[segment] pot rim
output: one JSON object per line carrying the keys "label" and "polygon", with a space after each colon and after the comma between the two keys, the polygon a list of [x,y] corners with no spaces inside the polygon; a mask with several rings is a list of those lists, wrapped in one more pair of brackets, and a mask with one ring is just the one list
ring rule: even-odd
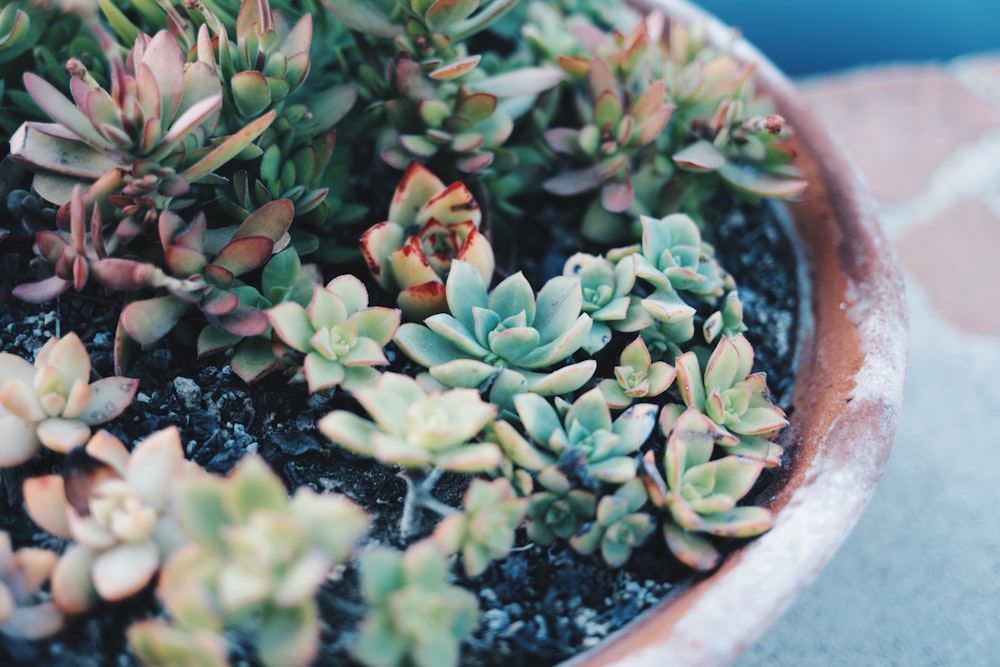
{"label": "pot rim", "polygon": [[703,22],[709,42],[717,46],[732,44],[732,54],[741,61],[757,63],[756,83],[795,132],[796,162],[811,183],[799,201],[789,205],[792,231],[800,247],[806,311],[796,353],[798,365],[790,415],[792,425],[779,440],[788,451],[780,473],[759,499],[776,513],[773,529],[728,556],[717,571],[665,599],[597,647],[561,664],[565,667],[604,665],[618,667],[727,665],[758,639],[781,615],[824,568],[847,537],[870,500],[889,457],[902,406],[908,342],[903,280],[895,254],[880,226],[876,206],[859,171],[839,143],[799,98],[794,85],[763,55],[716,18],[684,0],[643,0],[633,3],[643,10],[657,10],[688,25]]}

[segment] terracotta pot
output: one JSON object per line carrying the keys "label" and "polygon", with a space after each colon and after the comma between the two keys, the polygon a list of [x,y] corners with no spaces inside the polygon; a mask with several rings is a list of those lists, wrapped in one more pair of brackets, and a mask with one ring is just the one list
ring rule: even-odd
{"label": "terracotta pot", "polygon": [[[718,665],[731,662],[771,626],[825,566],[852,529],[872,495],[889,455],[902,404],[906,360],[907,332],[903,280],[893,250],[879,227],[875,206],[854,165],[813,114],[801,103],[791,82],[744,40],[734,47],[737,58],[758,63],[759,90],[774,99],[776,108],[794,130],[798,164],[811,183],[801,200],[789,206],[803,262],[805,329],[800,335],[791,425],[780,441],[788,450],[786,465],[764,497],[776,514],[774,529],[731,556],[712,574],[660,603],[600,646],[563,664],[567,667],[614,665],[618,667]],[[637,6],[662,10],[669,18],[689,24],[705,20],[710,38],[717,45],[730,42],[732,30],[683,0],[646,0]]]}

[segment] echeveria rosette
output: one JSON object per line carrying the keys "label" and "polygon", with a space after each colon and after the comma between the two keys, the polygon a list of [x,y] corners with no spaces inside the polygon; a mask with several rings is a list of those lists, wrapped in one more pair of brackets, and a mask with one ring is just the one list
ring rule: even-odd
{"label": "echeveria rosette", "polygon": [[488,293],[476,269],[466,262],[454,261],[446,285],[446,294],[450,312],[429,317],[424,325],[405,323],[399,329],[394,339],[402,351],[414,361],[428,368],[431,375],[446,386],[477,388],[491,381],[490,401],[508,407],[516,394],[527,392],[546,395],[564,394],[580,388],[593,374],[597,364],[593,359],[564,365],[586,340],[593,322],[588,315],[581,313],[582,297],[579,281],[561,276],[550,279],[536,295],[525,277],[520,273],[510,276]]}
{"label": "echeveria rosette", "polygon": [[726,432],[736,436],[726,441],[732,453],[765,461],[772,467],[780,462],[781,448],[770,441],[777,432],[788,424],[785,413],[771,402],[764,373],[751,373],[754,357],[753,348],[744,336],[738,335],[732,338],[721,336],[703,371],[694,351],[683,354],[676,359],[678,386],[685,404],[697,408]]}
{"label": "echeveria rosette", "polygon": [[270,309],[268,315],[276,334],[285,344],[305,355],[302,370],[312,393],[338,385],[352,391],[378,379],[379,373],[374,367],[388,364],[383,348],[391,340],[399,325],[400,313],[395,309],[368,306],[368,293],[363,283],[353,275],[342,275],[332,280],[324,287],[316,286],[308,308],[294,302],[284,302]]}
{"label": "echeveria rosette", "polygon": [[673,366],[662,361],[653,361],[641,336],[624,348],[619,359],[620,363],[614,369],[615,378],[600,381],[599,387],[608,405],[613,408],[626,408],[636,399],[656,397],[664,393],[674,380],[677,372]]}
{"label": "echeveria rosette", "polygon": [[361,592],[369,607],[368,613],[362,622],[352,652],[359,661],[374,667],[397,667],[401,665],[414,665],[418,667],[458,667],[460,643],[475,629],[479,616],[477,597],[463,588],[449,583],[451,566],[437,544],[431,540],[423,540],[412,545],[402,554],[387,548],[378,548],[366,553],[361,561]]}
{"label": "echeveria rosette", "polygon": [[368,529],[370,518],[355,502],[337,494],[319,494],[306,486],[298,488],[290,499],[281,479],[257,456],[246,456],[226,478],[204,474],[182,480],[176,491],[177,514],[188,543],[176,551],[163,568],[156,592],[172,621],[157,619],[143,621],[128,629],[131,647],[149,664],[161,664],[153,656],[172,655],[174,665],[224,665],[224,641],[221,636],[226,628],[244,628],[257,638],[257,655],[265,667],[305,667],[313,662],[320,645],[320,621],[315,596],[336,566],[345,564],[354,554],[356,545]]}
{"label": "echeveria rosette", "polygon": [[557,538],[566,540],[575,534],[587,523],[594,520],[597,502],[594,493],[583,489],[574,488],[569,478],[554,465],[550,465],[541,470],[536,477],[536,482],[542,488],[528,497],[527,524],[528,539],[539,545],[548,546]]}
{"label": "echeveria rosette", "polygon": [[669,548],[685,564],[702,571],[714,568],[722,557],[705,535],[743,538],[752,537],[767,531],[772,526],[772,513],[764,507],[736,505],[750,492],[764,467],[764,462],[734,455],[712,458],[716,446],[732,436],[694,407],[690,407],[678,417],[670,429],[664,459],[664,477],[657,471],[653,452],[647,453],[642,465],[643,479],[653,505],[664,511],[663,534]]}
{"label": "echeveria rosette", "polygon": [[[407,169],[396,189],[390,206],[388,220],[374,225],[363,234],[360,241],[362,254],[373,276],[382,288],[397,295],[397,303],[409,320],[421,320],[433,314],[447,312],[445,281],[454,260],[464,261],[475,267],[483,284],[488,287],[495,267],[494,253],[488,239],[478,230],[482,216],[478,205],[466,186],[459,181],[447,186],[431,172],[415,161]],[[416,232],[407,234],[414,227]]]}
{"label": "echeveria rosette", "polygon": [[52,601],[42,601],[41,587],[48,582],[58,562],[58,554],[47,549],[26,547],[14,550],[8,533],[0,530],[0,633],[9,637],[24,639],[38,639],[52,635],[64,627],[64,615]]}
{"label": "echeveria rosette", "polygon": [[52,575],[52,596],[57,606],[66,613],[80,613],[90,608],[98,598],[114,602],[133,595],[150,583],[163,561],[184,542],[173,510],[172,497],[174,484],[193,469],[185,461],[178,429],[172,427],[148,436],[130,453],[120,441],[105,431],[96,433],[84,447],[71,453],[64,474],[30,478],[24,482],[23,494],[29,515],[41,528],[54,535],[75,541],[62,555]]}
{"label": "echeveria rosette", "polygon": [[86,442],[91,434],[91,426],[107,422],[120,415],[133,399],[138,387],[138,381],[117,375],[90,383],[91,362],[85,347],[75,332],[61,338],[51,337],[38,352],[33,364],[11,353],[0,353],[0,433],[4,435],[0,450],[0,467],[10,467],[31,459],[41,446],[63,453]]}
{"label": "echeveria rosette", "polygon": [[436,467],[461,472],[484,472],[497,468],[504,458],[496,443],[473,441],[496,418],[497,406],[482,401],[478,391],[471,389],[453,389],[444,392],[428,391],[411,377],[393,373],[384,373],[374,385],[356,390],[354,396],[374,421],[368,421],[349,411],[333,411],[319,421],[319,430],[334,443],[360,455],[376,458],[385,463],[410,468]]}
{"label": "echeveria rosette", "polygon": [[513,547],[516,529],[525,515],[528,499],[517,497],[508,479],[500,478],[489,482],[479,479],[472,479],[463,499],[462,511],[447,516],[438,524],[432,536],[446,554],[460,554],[467,576],[476,577],[483,573],[493,560],[505,557]]}
{"label": "echeveria rosette", "polygon": [[637,466],[635,455],[655,428],[658,406],[651,404],[636,404],[614,420],[600,390],[596,388],[585,393],[570,406],[558,400],[559,411],[539,395],[526,393],[515,396],[514,403],[528,440],[507,422],[498,422],[495,427],[496,436],[505,453],[515,464],[530,470],[538,470],[558,462],[568,464],[575,462],[593,478],[610,483],[623,483],[635,477]]}
{"label": "echeveria rosette", "polygon": [[642,306],[638,297],[632,294],[636,278],[634,257],[627,256],[615,263],[605,258],[584,253],[576,253],[566,260],[563,271],[564,276],[580,279],[583,298],[582,310],[592,318],[593,326],[583,349],[592,354],[600,350],[611,341],[612,331],[625,332],[636,332],[653,325],[655,321]]}
{"label": "echeveria rosette", "polygon": [[612,568],[621,567],[631,556],[633,549],[641,545],[655,529],[655,521],[649,514],[640,511],[647,502],[647,496],[642,480],[632,479],[619,488],[614,494],[602,497],[597,506],[595,521],[590,523],[579,533],[571,537],[569,541],[574,550],[585,555],[593,553],[599,549],[605,562]]}
{"label": "echeveria rosette", "polygon": [[720,267],[712,256],[711,248],[703,243],[697,226],[691,218],[683,214],[672,214],[660,219],[644,216],[639,217],[643,232],[636,270],[638,276],[660,289],[682,291],[707,299],[721,296],[724,282]]}

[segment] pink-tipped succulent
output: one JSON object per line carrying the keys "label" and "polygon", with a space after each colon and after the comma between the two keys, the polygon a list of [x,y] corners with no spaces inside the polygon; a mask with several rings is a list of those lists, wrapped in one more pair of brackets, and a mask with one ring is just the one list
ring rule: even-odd
{"label": "pink-tipped succulent", "polygon": [[0,467],[14,466],[29,460],[43,446],[63,453],[86,442],[91,434],[91,426],[107,422],[121,414],[135,395],[139,382],[130,378],[115,376],[90,382],[91,364],[87,351],[77,334],[71,333],[61,338],[52,337],[39,351],[33,364],[11,353],[0,353],[0,431],[4,436],[0,449]]}
{"label": "pink-tipped succulent", "polygon": [[592,105],[590,116],[581,128],[553,128],[546,132],[545,139],[550,148],[558,153],[574,157],[587,163],[586,167],[570,170],[549,179],[544,183],[546,190],[557,195],[573,195],[601,188],[601,205],[609,212],[619,213],[630,209],[634,198],[633,183],[630,174],[630,160],[639,150],[655,141],[667,125],[674,107],[665,101],[665,85],[663,81],[650,82],[639,97],[632,98],[624,91],[607,62],[595,57],[587,71],[589,94],[588,102]]}
{"label": "pink-tipped succulent", "polygon": [[103,89],[80,61],[69,61],[71,101],[51,84],[31,72],[24,74],[24,87],[53,123],[25,122],[11,140],[11,153],[37,170],[33,185],[45,199],[60,204],[69,200],[72,186],[80,181],[93,182],[109,175],[114,184],[105,184],[99,189],[114,192],[127,184],[171,198],[187,191],[189,183],[197,182],[239,153],[271,123],[274,114],[263,116],[214,146],[208,143],[218,124],[222,103],[222,91],[219,79],[206,63],[186,63],[183,51],[172,33],[161,31],[152,37],[141,33],[123,63],[116,44],[95,19],[87,21],[101,42],[111,66],[111,90]]}
{"label": "pink-tipped succulent", "polygon": [[0,531],[0,633],[14,638],[37,639],[51,635],[62,629],[64,622],[63,613],[51,602],[40,602],[35,599],[42,586],[49,580],[58,561],[58,555],[51,550],[29,547],[13,550],[9,534]]}
{"label": "pink-tipped succulent", "polygon": [[288,231],[295,209],[288,200],[277,200],[261,207],[235,228],[209,230],[206,216],[200,212],[189,225],[173,211],[163,211],[159,216],[158,227],[166,271],[153,264],[127,259],[110,258],[92,262],[92,269],[103,284],[116,289],[160,288],[165,294],[131,302],[123,310],[120,319],[124,332],[143,345],[150,345],[169,333],[193,306],[197,307],[213,327],[234,336],[245,337],[263,334],[269,326],[264,312],[242,301],[237,290],[240,276],[261,268],[289,242]]}
{"label": "pink-tipped succulent", "polygon": [[652,361],[646,344],[640,336],[624,348],[619,359],[620,364],[614,368],[615,379],[604,379],[599,385],[600,390],[609,406],[613,408],[626,408],[636,399],[656,397],[664,393],[673,382],[677,372],[674,367],[662,361]]}
{"label": "pink-tipped succulent", "polygon": [[431,315],[448,311],[445,284],[453,259],[469,263],[478,271],[480,281],[488,288],[495,266],[494,254],[490,242],[479,229],[482,216],[478,205],[464,183],[456,182],[447,187],[434,174],[417,162],[413,162],[407,169],[394,194],[389,211],[389,219],[373,226],[361,237],[361,249],[372,275],[381,286],[390,292],[398,292],[397,303],[409,320],[421,320]]}
{"label": "pink-tipped succulent", "polygon": [[388,364],[383,350],[399,327],[400,312],[394,308],[368,307],[369,299],[367,290],[361,281],[352,275],[342,275],[332,280],[324,287],[316,286],[308,306],[304,307],[295,302],[284,302],[270,309],[268,315],[276,335],[291,348],[305,355],[301,372],[307,381],[310,393],[337,386],[353,390],[369,384],[379,377],[379,373],[374,367]]}
{"label": "pink-tipped succulent", "polygon": [[690,407],[663,430],[669,434],[663,461],[663,476],[657,468],[653,451],[645,455],[642,467],[642,478],[653,505],[664,512],[663,535],[668,546],[679,559],[690,567],[703,571],[715,568],[722,556],[707,536],[746,538],[756,536],[770,529],[773,521],[770,509],[757,506],[738,505],[751,490],[764,467],[765,462],[731,454],[720,457],[714,455],[716,445],[724,445],[732,436],[694,407]]}
{"label": "pink-tipped succulent", "polygon": [[74,540],[61,557],[52,576],[52,597],[57,606],[66,613],[79,613],[91,607],[98,597],[110,601],[121,600],[138,592],[151,581],[165,558],[184,542],[172,507],[173,487],[180,478],[198,469],[185,461],[179,431],[172,427],[147,437],[130,453],[121,441],[103,430],[95,434],[86,445],[72,453],[63,474],[31,478],[25,481],[23,491],[28,513],[39,526],[53,535]]}
{"label": "pink-tipped succulent", "polygon": [[14,296],[31,303],[41,303],[49,300],[68,290],[71,286],[77,291],[83,290],[91,275],[91,261],[109,257],[105,240],[99,207],[94,206],[88,229],[85,200],[82,189],[78,184],[73,189],[68,209],[69,215],[69,231],[55,230],[42,230],[36,234],[36,245],[39,256],[53,268],[54,275],[34,283],[24,283],[13,289]]}

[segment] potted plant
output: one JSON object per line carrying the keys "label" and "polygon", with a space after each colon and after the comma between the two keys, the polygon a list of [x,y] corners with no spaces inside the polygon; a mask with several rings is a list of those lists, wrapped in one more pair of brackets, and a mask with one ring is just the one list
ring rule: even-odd
{"label": "potted plant", "polygon": [[[765,628],[828,559],[865,505],[886,459],[899,405],[905,352],[900,279],[862,189],[823,131],[764,60],[681,2],[636,8],[612,2],[220,0],[101,2],[65,1],[41,8],[15,1],[0,12],[0,125],[11,147],[0,171],[5,202],[3,295],[38,304],[61,298],[55,337],[19,328],[0,357],[0,454],[12,535],[0,545],[0,632],[37,641],[71,623],[94,631],[110,652],[127,647],[145,665],[223,665],[230,656],[270,665],[355,660],[367,665],[452,665],[478,645],[475,661],[510,660],[490,642],[521,643],[520,627],[504,608],[479,611],[485,599],[536,587],[525,568],[562,568],[578,590],[583,576],[610,582],[656,577],[625,609],[647,608],[675,580],[677,590],[614,638],[572,661],[600,665],[665,650],[681,664],[728,660]],[[799,264],[781,263],[782,210],[760,202],[789,197]],[[66,634],[19,646],[23,656],[66,656]],[[527,659],[559,660],[609,632],[606,627],[560,653],[546,643]],[[529,609],[578,607],[551,584]],[[760,362],[782,389],[772,400]],[[770,234],[766,243],[740,242],[736,234]],[[777,103],[778,116],[755,91],[758,84]],[[23,270],[33,244],[32,278]]]}

